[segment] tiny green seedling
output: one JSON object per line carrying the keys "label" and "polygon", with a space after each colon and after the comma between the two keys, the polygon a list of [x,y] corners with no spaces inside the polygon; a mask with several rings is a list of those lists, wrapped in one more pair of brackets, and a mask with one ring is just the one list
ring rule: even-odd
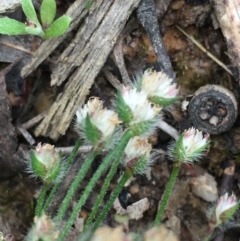
{"label": "tiny green seedling", "polygon": [[35,35],[39,36],[44,39],[47,39],[60,36],[66,32],[71,22],[71,18],[68,16],[62,16],[54,21],[56,14],[56,0],[43,0],[40,10],[40,14],[41,24],[39,21],[35,10],[33,5],[32,0],[22,0],[22,8],[27,18],[26,22],[22,23],[16,20],[6,17],[0,18],[0,34],[13,35],[21,35],[28,34]]}

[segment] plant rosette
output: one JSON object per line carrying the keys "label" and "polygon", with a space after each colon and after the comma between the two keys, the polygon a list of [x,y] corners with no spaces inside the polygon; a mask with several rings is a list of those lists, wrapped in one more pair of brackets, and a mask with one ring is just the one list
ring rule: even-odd
{"label": "plant rosette", "polygon": [[38,18],[36,12],[33,5],[32,0],[22,0],[22,9],[27,19],[25,23],[22,23],[14,19],[6,17],[0,18],[0,33],[8,35],[22,35],[27,34],[36,35],[44,39],[46,39],[63,35],[68,29],[72,19],[68,16],[62,16],[54,21],[56,14],[56,0],[43,0],[40,9],[41,24]]}

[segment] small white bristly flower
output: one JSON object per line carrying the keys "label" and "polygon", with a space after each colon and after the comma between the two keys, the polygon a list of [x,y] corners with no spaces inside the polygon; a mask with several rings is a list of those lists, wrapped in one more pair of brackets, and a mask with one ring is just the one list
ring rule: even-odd
{"label": "small white bristly flower", "polygon": [[104,109],[103,108],[103,102],[97,97],[91,97],[87,103],[87,104],[84,105],[83,108],[79,108],[76,113],[77,119],[77,123],[80,124],[84,122],[87,115],[88,114],[90,115],[98,110]]}
{"label": "small white bristly flower", "polygon": [[29,232],[26,239],[28,241],[35,241],[39,240],[48,241],[53,241],[57,240],[58,236],[59,236],[59,232],[56,228],[56,226],[54,222],[48,217],[44,214],[40,217],[35,217],[34,220],[34,224],[32,228]]}
{"label": "small white bristly flower", "polygon": [[169,155],[177,161],[184,162],[191,162],[200,158],[203,153],[203,152],[207,147],[209,144],[209,136],[207,133],[204,137],[202,133],[202,132],[194,128],[190,128],[181,134],[180,138],[170,147],[170,151]]}
{"label": "small white bristly flower", "polygon": [[59,162],[59,155],[55,150],[54,145],[47,144],[43,144],[39,143],[38,144],[36,148],[35,154],[37,159],[44,165],[46,169],[50,169],[51,168],[55,165],[56,165],[56,162]]}
{"label": "small white bristly flower", "polygon": [[151,71],[153,70],[149,69],[144,72],[144,73],[140,80],[141,80],[141,88],[146,92],[149,99],[151,101],[156,104],[158,104],[164,107],[173,103],[179,98],[177,98],[178,92],[177,85],[171,82],[174,81],[170,78],[163,72]]}
{"label": "small white bristly flower", "polygon": [[90,117],[92,122],[101,132],[102,136],[102,140],[107,140],[112,136],[115,129],[118,124],[122,122],[120,122],[117,115],[114,111],[110,110],[104,108],[104,109],[99,110],[94,112]]}
{"label": "small white bristly flower", "polygon": [[123,86],[121,90],[122,97],[127,105],[130,109],[132,113],[133,116],[130,125],[132,125],[140,122],[147,121],[154,119],[155,116],[159,113],[160,109],[154,106],[148,101],[146,92],[142,91],[138,92],[136,88],[131,89],[133,88]]}
{"label": "small white bristly flower", "polygon": [[57,179],[56,179],[61,170],[62,166],[61,161],[61,154],[57,152],[56,151],[53,145],[48,144],[44,144],[38,143],[36,150],[31,150],[30,153],[31,160],[30,164],[29,171],[33,173],[34,176],[36,176],[40,177],[43,181],[48,182],[50,183],[59,180]]}
{"label": "small white bristly flower", "polygon": [[123,164],[126,168],[130,169],[135,173],[144,173],[147,169],[151,163],[150,162],[150,152],[152,148],[151,144],[149,144],[147,138],[142,138],[138,136],[134,136],[136,137],[131,138],[128,143],[125,149],[124,153],[124,157]]}
{"label": "small white bristly flower", "polygon": [[220,197],[215,206],[212,210],[210,215],[210,219],[209,223],[210,229],[213,229],[222,224],[228,221],[231,219],[237,210],[239,206],[239,202],[238,202],[236,197],[233,193],[230,197],[227,192],[224,195]]}
{"label": "small white bristly flower", "polygon": [[[114,132],[116,127],[121,121],[120,122],[117,115],[114,111],[103,108],[103,103],[100,99],[96,97],[92,97],[83,107],[76,112],[76,128],[84,137],[86,132],[86,128],[91,128],[86,126],[86,120],[87,114],[89,117],[91,122],[100,133],[100,137],[99,142],[104,142],[109,140],[112,136]],[[93,136],[94,132],[92,132]]]}

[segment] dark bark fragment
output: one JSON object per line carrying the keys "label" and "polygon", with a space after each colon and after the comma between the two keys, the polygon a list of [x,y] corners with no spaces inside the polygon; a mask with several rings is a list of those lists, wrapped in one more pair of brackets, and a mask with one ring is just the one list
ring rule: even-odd
{"label": "dark bark fragment", "polygon": [[157,61],[160,68],[156,70],[161,70],[164,72],[176,82],[176,77],[174,72],[173,71],[169,56],[168,55],[165,49],[162,37],[160,33],[158,22],[155,9],[155,4],[154,0],[143,0],[140,5],[138,9],[138,18],[141,23],[145,29],[150,38],[155,52],[157,56]]}

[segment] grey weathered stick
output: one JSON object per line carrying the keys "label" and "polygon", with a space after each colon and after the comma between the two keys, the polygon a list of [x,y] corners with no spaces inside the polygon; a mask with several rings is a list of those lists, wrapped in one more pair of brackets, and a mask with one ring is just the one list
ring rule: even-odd
{"label": "grey weathered stick", "polygon": [[161,71],[163,71],[176,82],[175,74],[173,71],[169,56],[168,55],[165,49],[162,38],[160,32],[157,18],[155,8],[155,4],[154,0],[142,0],[142,1],[138,9],[138,18],[141,23],[145,29],[150,38],[153,45],[154,50],[157,56],[157,61]]}
{"label": "grey weathered stick", "polygon": [[[72,51],[77,50],[77,57],[74,61],[75,67],[79,66],[76,70],[72,69],[71,71],[75,71],[71,76],[62,93],[58,95],[57,99],[50,109],[47,115],[35,132],[36,135],[42,135],[49,136],[56,141],[60,135],[64,135],[76,111],[83,103],[93,83],[95,78],[103,66],[117,39],[127,20],[132,12],[139,4],[140,0],[124,0],[120,1],[116,0],[104,0],[101,5],[96,12],[95,18],[91,18],[93,22],[89,23],[89,19],[85,21],[87,22],[89,27],[94,27],[93,33],[86,39],[84,44],[79,43],[81,47],[76,46]],[[94,21],[98,21],[97,17],[104,14],[102,19],[99,23],[96,27]],[[85,36],[83,31],[80,39],[84,40]],[[102,13],[102,7],[105,7],[105,14]],[[98,15],[97,16],[97,11],[101,11]],[[70,54],[69,61],[70,61],[72,57]]]}
{"label": "grey weathered stick", "polygon": [[112,1],[107,2],[102,0],[97,0],[99,1],[95,1],[91,7],[91,11],[85,20],[83,25],[77,32],[76,36],[64,51],[59,58],[58,63],[53,70],[51,78],[51,85],[61,85],[65,79],[69,77],[69,76],[77,67],[81,65],[84,59],[89,53],[91,49],[88,49],[92,34],[98,29],[99,25],[103,19],[105,14],[111,5]]}
{"label": "grey weathered stick", "polygon": [[214,0],[210,0],[210,2],[212,6],[213,7],[219,23],[221,27],[221,29],[226,41],[228,49],[228,55],[230,60],[232,64],[232,71],[235,78],[238,82],[240,79],[240,40],[239,42],[240,36],[240,1],[236,0],[228,0],[224,1]]}
{"label": "grey weathered stick", "polygon": [[104,68],[103,72],[108,81],[110,82],[115,89],[120,89],[121,85],[121,82],[109,71],[105,69]]}

